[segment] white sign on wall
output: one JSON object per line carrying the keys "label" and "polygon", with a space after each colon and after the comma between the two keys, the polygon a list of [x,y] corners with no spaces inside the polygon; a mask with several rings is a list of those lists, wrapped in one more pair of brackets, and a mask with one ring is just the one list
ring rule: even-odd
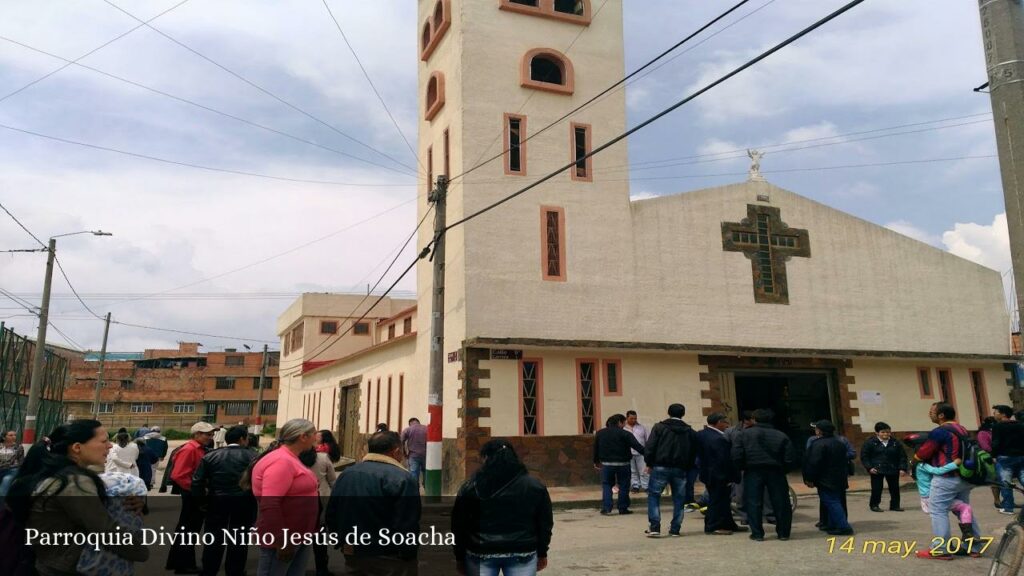
{"label": "white sign on wall", "polygon": [[860,391],[857,395],[862,405],[883,405],[882,395],[880,391]]}

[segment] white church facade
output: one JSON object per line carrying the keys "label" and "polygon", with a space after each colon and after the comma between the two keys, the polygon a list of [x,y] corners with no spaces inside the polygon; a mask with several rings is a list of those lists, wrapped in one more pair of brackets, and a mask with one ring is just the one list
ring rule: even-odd
{"label": "white church facade", "polygon": [[[429,177],[460,175],[449,187],[447,220],[454,222],[572,162],[564,174],[448,232],[446,239],[445,357],[443,427],[445,484],[448,491],[476,467],[478,447],[492,435],[513,439],[529,468],[553,485],[596,483],[590,455],[591,435],[609,415],[635,409],[646,424],[662,419],[668,403],[685,403],[688,421],[698,426],[710,411],[723,411],[735,419],[742,409],[774,408],[779,426],[796,438],[810,433],[810,421],[830,417],[846,435],[858,440],[882,419],[898,432],[928,429],[928,404],[942,399],[954,403],[965,426],[975,429],[992,404],[1007,403],[1013,385],[1009,322],[999,273],[775,186],[754,175],[747,182],[637,201],[629,200],[627,149],[624,142],[582,162],[575,159],[626,130],[625,95],[617,90],[543,132],[538,132],[624,76],[622,0],[609,0],[597,16],[588,0],[420,0],[420,156]],[[352,311],[359,297],[305,295],[278,319],[283,348],[278,420],[301,416],[340,433],[351,456],[379,422],[396,429],[413,415],[426,422],[432,281],[431,263],[417,265],[417,301],[387,300],[344,345],[330,340],[366,310]],[[500,158],[462,176],[465,171],[504,151]],[[424,226],[417,245],[427,245],[432,232]],[[431,207],[422,196],[419,217]]]}

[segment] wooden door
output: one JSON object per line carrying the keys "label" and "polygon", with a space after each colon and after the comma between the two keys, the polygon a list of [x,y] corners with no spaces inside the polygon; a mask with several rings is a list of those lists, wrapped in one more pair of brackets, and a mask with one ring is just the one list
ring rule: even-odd
{"label": "wooden door", "polygon": [[340,404],[338,428],[338,433],[343,455],[350,458],[356,457],[359,428],[359,412],[360,388],[359,384],[342,387],[339,391],[339,400]]}

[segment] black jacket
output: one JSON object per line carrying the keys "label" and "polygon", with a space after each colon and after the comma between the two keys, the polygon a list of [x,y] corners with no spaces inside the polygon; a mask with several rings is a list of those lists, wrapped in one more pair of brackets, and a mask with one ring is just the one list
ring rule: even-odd
{"label": "black jacket", "polygon": [[644,454],[644,446],[639,443],[633,434],[613,424],[600,430],[595,435],[593,458],[595,465],[604,462],[620,462],[626,464],[630,462],[632,457],[631,448],[637,450],[640,454]]}
{"label": "black jacket", "polygon": [[345,470],[337,480],[332,490],[326,514],[328,529],[337,536],[339,542],[344,543],[345,537],[355,529],[360,533],[371,534],[370,545],[356,546],[350,550],[343,546],[343,552],[362,557],[396,557],[409,561],[417,556],[418,546],[414,544],[395,544],[390,535],[387,542],[383,542],[379,531],[386,530],[389,535],[415,533],[420,533],[421,503],[417,480],[413,478],[407,470],[394,463],[377,460],[365,460]]}
{"label": "black jacket", "polygon": [[698,449],[697,433],[681,419],[669,418],[654,425],[648,438],[644,453],[646,465],[653,468],[657,466],[664,467],[680,468],[688,470],[693,468],[696,460]]}
{"label": "black jacket", "polygon": [[996,457],[1001,456],[1024,456],[1024,422],[1011,421],[996,424],[993,429],[992,438],[992,456]]}
{"label": "black jacket", "polygon": [[236,496],[242,496],[248,494],[238,485],[243,474],[256,457],[254,452],[245,447],[235,445],[223,447],[212,451],[203,456],[193,476],[192,483],[192,494],[199,499],[205,498],[208,494],[213,497]]}
{"label": "black jacket", "polygon": [[717,483],[722,484],[732,482],[737,482],[739,478],[731,459],[731,444],[729,440],[724,434],[709,427],[706,427],[697,434],[699,443],[700,480],[704,483]]}
{"label": "black jacket", "polygon": [[848,486],[848,463],[846,446],[835,436],[824,436],[811,443],[806,453],[803,471],[804,482],[813,483],[815,487],[819,487],[831,490],[845,490]]}
{"label": "black jacket", "polygon": [[792,443],[786,434],[778,430],[770,424],[757,423],[732,436],[731,456],[734,464],[738,470],[760,469],[770,469],[786,471],[792,468],[796,462],[795,452]]}
{"label": "black jacket", "polygon": [[552,535],[553,519],[551,501],[547,488],[537,479],[523,472],[489,496],[482,496],[474,480],[467,481],[458,493],[452,513],[452,530],[455,540],[454,551],[457,561],[463,562],[467,551],[479,554],[524,553],[536,552],[539,558],[546,558]]}
{"label": "black jacket", "polygon": [[863,445],[861,451],[861,462],[865,469],[869,471],[874,468],[878,470],[879,475],[895,475],[902,471],[908,471],[908,460],[902,443],[893,438],[889,440],[888,446],[884,446],[876,435],[868,439]]}

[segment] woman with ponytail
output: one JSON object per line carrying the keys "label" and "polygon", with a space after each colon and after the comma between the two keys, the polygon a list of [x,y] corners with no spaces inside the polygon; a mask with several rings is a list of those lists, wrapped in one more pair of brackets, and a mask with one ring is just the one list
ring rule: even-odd
{"label": "woman with ponytail", "polygon": [[547,555],[552,533],[553,520],[550,497],[544,484],[530,476],[510,443],[502,439],[494,439],[485,444],[480,451],[481,467],[474,476],[463,485],[457,496],[452,514],[452,529],[455,539],[455,554],[459,573],[474,576],[496,576],[499,572],[507,576],[530,576],[547,567]]}
{"label": "woman with ponytail", "polygon": [[[102,547],[122,558],[132,561],[148,560],[148,550],[141,542],[141,536],[117,524],[107,511],[107,491],[103,481],[89,467],[103,468],[111,444],[104,426],[96,420],[79,420],[59,426],[49,436],[49,451],[42,441],[31,448],[5,500],[17,524],[29,530],[38,531],[38,540],[31,545],[36,558],[35,569],[40,576],[70,576],[78,573],[77,568],[83,547],[73,545],[62,545],[60,541],[50,542],[54,536],[68,534],[101,534]],[[142,501],[125,502],[126,507],[141,510]]]}

